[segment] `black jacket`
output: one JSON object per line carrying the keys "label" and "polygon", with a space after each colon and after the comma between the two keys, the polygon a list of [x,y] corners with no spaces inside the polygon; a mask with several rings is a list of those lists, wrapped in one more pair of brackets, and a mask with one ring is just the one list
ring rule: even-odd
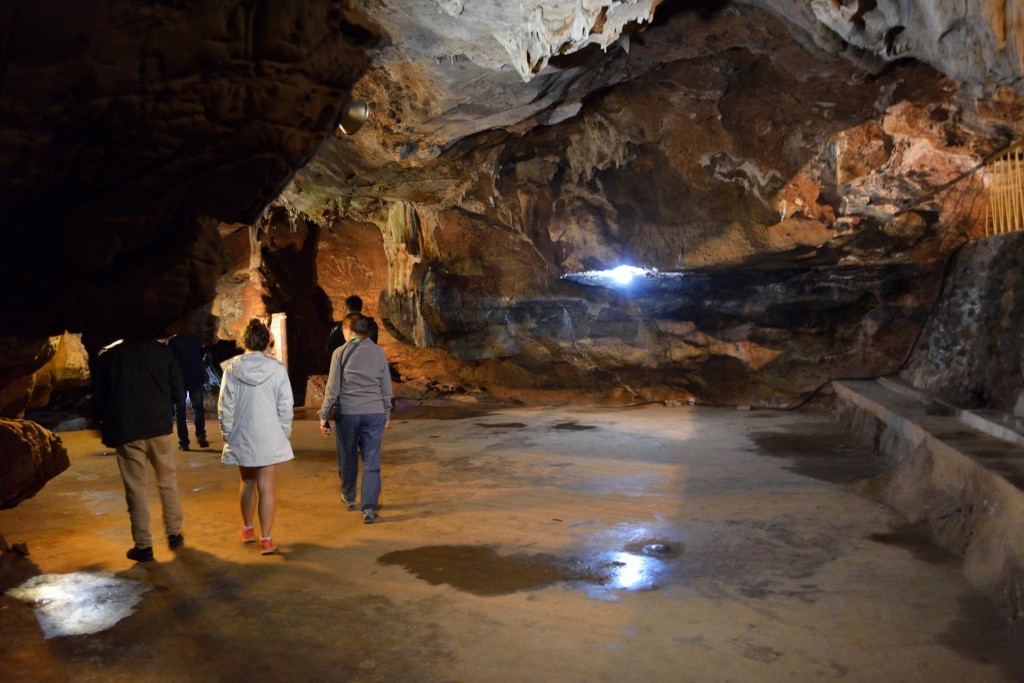
{"label": "black jacket", "polygon": [[200,337],[196,335],[175,335],[166,340],[166,346],[171,350],[179,364],[186,387],[190,389],[204,384],[206,377],[206,373],[203,363],[204,351]]}
{"label": "black jacket", "polygon": [[[331,330],[326,345],[327,352],[333,355],[334,350],[343,345],[345,341],[342,330],[342,325],[338,322]],[[378,343],[379,326],[373,318],[366,316],[369,324],[367,335],[375,344]]]}
{"label": "black jacket", "polygon": [[94,370],[94,400],[96,413],[100,423],[103,444],[113,447],[133,441],[171,434],[173,426],[172,407],[183,396],[183,385],[180,367],[169,349],[155,341],[144,342],[124,342],[99,353]]}

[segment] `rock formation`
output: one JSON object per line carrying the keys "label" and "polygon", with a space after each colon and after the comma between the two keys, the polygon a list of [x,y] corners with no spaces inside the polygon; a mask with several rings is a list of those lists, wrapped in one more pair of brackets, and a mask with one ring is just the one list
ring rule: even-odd
{"label": "rock formation", "polygon": [[[397,342],[389,348],[403,375],[529,400],[546,400],[583,391],[633,400],[685,399],[722,404],[794,405],[829,378],[893,373],[907,358],[919,327],[933,306],[947,254],[984,230],[981,159],[1020,137],[1020,95],[1005,87],[1021,78],[1015,43],[1021,32],[1013,10],[1004,16],[1002,40],[968,40],[967,65],[922,43],[930,32],[959,23],[953,2],[900,15],[885,3],[851,12],[853,4],[751,3],[663,3],[652,26],[636,24],[616,48],[549,59],[547,70],[517,70],[524,83],[504,85],[481,58],[458,57],[426,65],[425,48],[402,18],[386,11],[374,18],[404,39],[355,89],[376,106],[366,134],[332,139],[285,191],[279,205],[326,227],[375,222],[383,235],[388,267],[379,315]],[[612,268],[624,263],[658,270],[630,288],[584,287],[574,273]],[[910,60],[906,42],[887,48],[883,28],[908,19],[900,40],[920,45]],[[996,36],[986,19],[964,23],[960,35]],[[432,35],[434,22],[461,27],[464,14],[432,16],[422,31]],[[443,349],[447,363],[409,349]],[[432,378],[421,377],[424,362],[434,367]]]}
{"label": "rock formation", "polygon": [[964,408],[991,409],[1012,415],[1024,416],[1024,354],[1021,332],[1024,327],[1024,308],[1019,304],[1024,298],[1024,233],[1012,233],[965,245],[949,268],[940,304],[923,329],[914,355],[903,374],[913,384]]}
{"label": "rock formation", "polygon": [[6,300],[0,333],[53,335],[69,330],[110,339],[130,330],[159,333],[165,325],[210,300],[224,266],[217,221],[253,222],[336,124],[347,92],[367,64],[366,49],[376,41],[371,27],[361,25],[346,1],[316,0],[299,2],[205,3],[202,9],[175,3],[138,4],[113,0],[89,5],[71,1],[13,5],[4,20],[4,64],[0,94],[0,134],[6,142],[0,153],[0,169],[7,180],[0,194],[0,220],[6,245],[0,263],[0,285],[19,294]]}
{"label": "rock formation", "polygon": [[[17,291],[0,328],[38,351],[2,363],[12,378],[35,372],[44,340],[65,330],[85,332],[87,348],[132,329],[163,333],[175,320],[213,299],[221,336],[231,338],[250,315],[286,311],[296,380],[326,371],[319,345],[345,294],[359,291],[380,321],[405,392],[445,387],[527,400],[591,397],[783,406],[802,401],[827,378],[892,373],[903,364],[937,296],[946,258],[959,245],[982,234],[985,212],[981,161],[1021,137],[1024,16],[1013,0],[711,0],[341,1],[211,3],[201,12],[166,3],[152,6],[109,0],[88,13],[75,4],[18,7],[10,17],[0,102],[6,146],[0,164],[10,181],[0,196],[0,217],[8,240],[0,270],[5,291]],[[370,103],[371,118],[356,136],[334,129],[349,93]],[[583,274],[625,264],[648,270],[628,288]]]}
{"label": "rock formation", "polygon": [[33,496],[50,480],[69,467],[70,463],[67,452],[59,438],[33,422],[24,420],[12,420],[0,418],[0,471],[3,475],[0,479],[0,509],[8,509]]}

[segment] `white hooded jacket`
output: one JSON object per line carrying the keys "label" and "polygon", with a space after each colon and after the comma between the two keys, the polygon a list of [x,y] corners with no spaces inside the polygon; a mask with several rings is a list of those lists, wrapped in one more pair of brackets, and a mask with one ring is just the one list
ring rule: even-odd
{"label": "white hooded jacket", "polygon": [[294,455],[289,440],[292,431],[293,411],[293,396],[286,370],[279,361],[260,352],[252,352],[236,357],[225,369],[218,405],[220,426],[225,443],[222,456],[222,463],[248,467],[259,467],[278,463],[293,459]]}

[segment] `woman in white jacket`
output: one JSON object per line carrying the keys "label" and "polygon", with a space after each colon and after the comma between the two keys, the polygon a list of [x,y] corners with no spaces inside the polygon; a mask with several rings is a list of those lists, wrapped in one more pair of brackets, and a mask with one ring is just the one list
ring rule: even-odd
{"label": "woman in white jacket", "polygon": [[279,361],[263,353],[271,341],[270,332],[262,322],[254,318],[249,322],[239,341],[245,353],[235,358],[225,369],[218,405],[220,426],[225,444],[222,456],[222,463],[237,465],[241,474],[240,501],[243,523],[241,539],[246,543],[256,541],[253,519],[257,506],[261,529],[260,550],[265,556],[278,550],[271,537],[275,508],[274,480],[276,465],[294,458],[289,439],[292,430],[293,412],[293,397],[287,372]]}

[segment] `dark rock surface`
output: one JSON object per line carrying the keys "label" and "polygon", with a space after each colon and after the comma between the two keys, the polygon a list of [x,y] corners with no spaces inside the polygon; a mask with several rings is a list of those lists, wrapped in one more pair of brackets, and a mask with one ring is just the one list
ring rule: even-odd
{"label": "dark rock surface", "polygon": [[0,171],[6,179],[0,194],[0,217],[5,245],[0,262],[0,284],[7,293],[0,329],[21,334],[60,334],[67,328],[112,340],[130,330],[159,333],[163,326],[210,300],[224,265],[216,221],[253,221],[336,125],[345,95],[367,64],[366,50],[374,34],[355,23],[348,3],[325,0],[274,2],[155,3],[107,2],[86,4],[68,1],[11,4],[3,24],[4,62],[0,92]]}
{"label": "dark rock surface", "polygon": [[960,407],[990,409],[1020,416],[1024,414],[1024,309],[1020,302],[1024,297],[1024,233],[1014,233],[990,237],[967,244],[958,252],[947,276],[941,301],[923,329],[920,342],[903,376],[914,385],[929,391]]}

